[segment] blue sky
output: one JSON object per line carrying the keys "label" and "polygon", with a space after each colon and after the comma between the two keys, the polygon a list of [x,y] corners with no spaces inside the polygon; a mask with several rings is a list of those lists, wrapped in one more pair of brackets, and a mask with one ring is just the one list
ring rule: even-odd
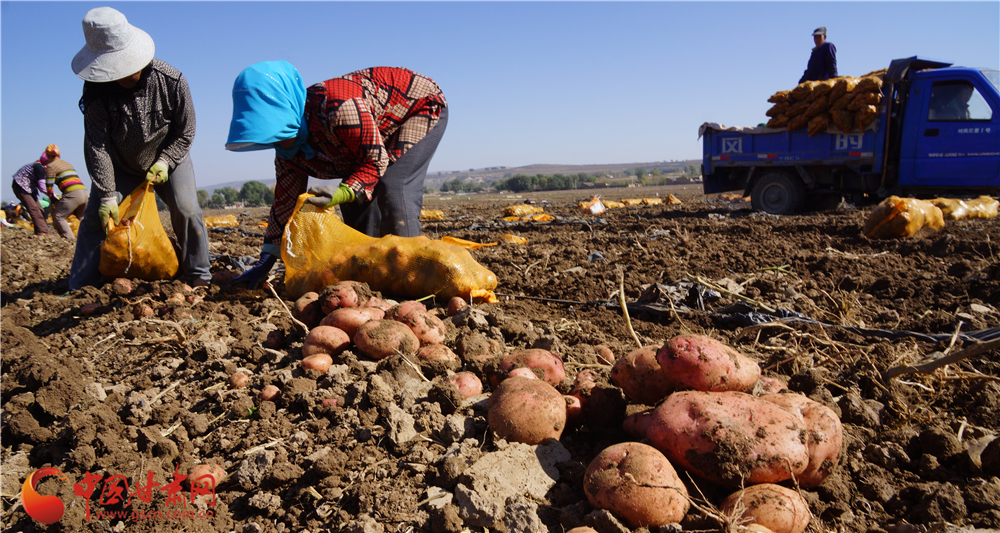
{"label": "blue sky", "polygon": [[430,167],[431,172],[535,164],[617,164],[700,158],[697,126],[707,121],[743,126],[764,122],[770,94],[794,87],[808,61],[814,27],[825,25],[837,49],[840,75],[860,75],[887,66],[891,59],[919,55],[992,70],[1000,68],[1000,2],[185,2],[4,2],[0,2],[0,163],[3,200],[11,200],[11,174],[38,157],[48,143],[56,143],[89,183],[82,155],[82,116],[77,107],[83,82],[73,74],[69,63],[84,43],[80,21],[89,9],[110,4],[154,38],[157,57],[180,69],[190,84],[197,115],[197,133],[192,151],[199,187],[245,179],[273,179],[273,152],[231,153],[224,150],[232,108],[231,89],[237,73],[257,61],[284,59],[297,66],[307,85],[370,66],[403,66],[432,77],[443,89],[450,106],[449,127]]}

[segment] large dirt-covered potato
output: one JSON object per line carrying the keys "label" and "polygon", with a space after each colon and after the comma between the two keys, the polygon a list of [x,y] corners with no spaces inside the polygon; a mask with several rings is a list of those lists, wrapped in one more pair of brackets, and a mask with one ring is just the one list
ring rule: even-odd
{"label": "large dirt-covered potato", "polygon": [[550,439],[559,439],[566,426],[566,403],[563,397],[553,386],[542,380],[513,377],[503,380],[487,401],[488,412],[487,418],[489,426],[498,437],[509,441],[535,445]]}
{"label": "large dirt-covered potato", "polygon": [[320,325],[337,327],[345,332],[352,338],[358,327],[366,322],[383,318],[385,313],[381,309],[374,307],[348,307],[335,309],[320,321]]}
{"label": "large dirt-covered potato", "polygon": [[683,391],[673,393],[654,409],[629,416],[624,423],[625,430],[636,437],[646,438],[672,462],[707,480],[730,487],[752,484],[780,482],[802,475],[809,463],[805,424],[801,417],[771,402],[741,392],[717,392]]}
{"label": "large dirt-covered potato", "polygon": [[808,526],[811,516],[807,502],[797,491],[778,485],[765,483],[751,486],[730,495],[718,506],[725,515],[743,519],[749,519],[750,523],[762,525],[775,533],[803,533]]}
{"label": "large dirt-covered potato", "polygon": [[659,451],[651,446],[636,442],[625,442],[610,446],[602,451],[591,461],[584,475],[583,488],[588,500],[594,507],[607,510],[625,521],[633,528],[664,525],[680,521],[688,511],[689,505],[687,489],[666,457]]}
{"label": "large dirt-covered potato", "polygon": [[632,402],[648,405],[654,405],[675,390],[671,379],[662,369],[656,358],[660,346],[647,346],[632,351],[617,361],[611,369],[610,380],[619,387]]}
{"label": "large dirt-covered potato", "polygon": [[303,341],[302,356],[305,357],[320,353],[335,355],[339,354],[349,347],[351,343],[351,338],[347,333],[340,329],[332,326],[317,326],[310,331]]}
{"label": "large dirt-covered potato", "polygon": [[366,305],[369,299],[373,296],[371,290],[367,284],[354,281],[340,281],[324,288],[318,297],[323,315],[327,315],[337,308],[346,308],[361,307]]}
{"label": "large dirt-covered potato", "polygon": [[809,463],[805,470],[796,478],[800,486],[809,488],[819,486],[839,463],[841,450],[843,443],[843,430],[841,422],[837,416],[831,409],[801,394],[785,393],[764,395],[759,398],[779,405],[794,413],[798,413],[804,420],[806,432],[806,443],[808,447]]}
{"label": "large dirt-covered potato", "polygon": [[667,341],[657,353],[657,361],[664,372],[675,385],[677,389],[720,392],[727,391],[750,391],[759,379],[761,370],[758,364],[732,348],[710,337],[699,335],[679,335]]}
{"label": "large dirt-covered potato", "polygon": [[360,351],[377,360],[381,360],[394,354],[397,350],[406,356],[413,356],[418,352],[420,345],[419,340],[409,327],[399,322],[391,320],[371,320],[359,326],[353,338],[354,343]]}

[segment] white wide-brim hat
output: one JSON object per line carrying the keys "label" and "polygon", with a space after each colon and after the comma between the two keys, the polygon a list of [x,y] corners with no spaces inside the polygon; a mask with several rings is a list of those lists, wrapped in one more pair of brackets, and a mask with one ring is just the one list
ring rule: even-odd
{"label": "white wide-brim hat", "polygon": [[72,62],[72,69],[77,76],[87,81],[96,82],[107,82],[119,80],[140,71],[148,65],[154,57],[155,47],[152,38],[144,31],[130,24],[122,13],[110,7],[100,7],[90,10],[84,17],[82,23],[86,44],[76,55]]}

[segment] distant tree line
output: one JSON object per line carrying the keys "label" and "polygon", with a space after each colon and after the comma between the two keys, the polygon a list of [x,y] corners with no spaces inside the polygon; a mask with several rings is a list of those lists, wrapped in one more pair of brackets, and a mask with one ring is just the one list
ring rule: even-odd
{"label": "distant tree line", "polygon": [[242,200],[245,207],[257,207],[270,206],[274,200],[274,191],[263,183],[256,181],[249,181],[244,183],[239,191],[232,187],[228,186],[216,189],[211,196],[205,190],[198,190],[197,194],[199,206],[203,208],[223,208]]}
{"label": "distant tree line", "polygon": [[520,174],[495,182],[494,187],[499,191],[524,192],[531,191],[564,190],[575,189],[581,187],[583,183],[593,183],[598,181],[599,177],[583,173],[567,175],[562,174],[546,175],[540,174],[533,176]]}
{"label": "distant tree line", "polygon": [[466,193],[479,192],[483,190],[484,186],[480,183],[464,182],[458,179],[446,181],[441,185],[440,190],[442,192],[454,192],[458,193],[462,192]]}

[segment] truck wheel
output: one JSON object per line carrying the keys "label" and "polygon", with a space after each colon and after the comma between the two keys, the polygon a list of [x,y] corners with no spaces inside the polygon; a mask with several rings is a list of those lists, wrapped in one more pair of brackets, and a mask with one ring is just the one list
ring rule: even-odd
{"label": "truck wheel", "polygon": [[805,188],[799,179],[782,172],[770,172],[761,177],[754,186],[751,193],[751,203],[754,210],[762,211],[773,214],[791,214],[801,210],[805,202]]}

